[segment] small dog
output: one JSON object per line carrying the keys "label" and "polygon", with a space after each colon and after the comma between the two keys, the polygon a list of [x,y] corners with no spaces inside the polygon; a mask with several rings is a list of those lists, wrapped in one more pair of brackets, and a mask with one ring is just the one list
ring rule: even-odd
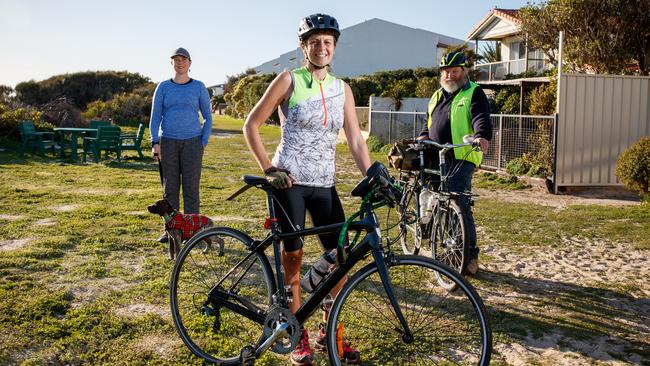
{"label": "small dog", "polygon": [[[177,257],[183,242],[189,239],[196,233],[204,229],[216,226],[213,221],[206,216],[197,214],[183,214],[175,210],[166,199],[162,199],[147,207],[149,213],[157,214],[164,218],[165,222],[165,229],[169,238],[169,255],[171,261]],[[210,249],[213,242],[219,244],[219,256],[222,256],[224,252],[224,243],[223,239],[217,236],[212,236],[205,239],[202,247],[200,247],[203,252],[207,252]]]}

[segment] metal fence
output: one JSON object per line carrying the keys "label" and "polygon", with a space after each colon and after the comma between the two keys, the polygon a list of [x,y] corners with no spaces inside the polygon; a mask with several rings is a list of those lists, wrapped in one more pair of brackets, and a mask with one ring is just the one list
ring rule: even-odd
{"label": "metal fence", "polygon": [[484,155],[482,166],[494,169],[505,169],[508,163],[513,159],[522,157],[525,153],[533,155],[542,152],[548,152],[550,161],[553,161],[554,132],[556,121],[554,116],[537,116],[497,114],[491,116],[493,128],[493,135],[489,145],[488,153]]}
{"label": "metal fence", "polygon": [[370,126],[369,128],[370,134],[376,136],[382,142],[386,144],[391,143],[398,140],[409,139],[417,137],[427,122],[426,112],[416,112],[384,111],[370,110]]}
{"label": "metal fence", "polygon": [[[494,169],[505,169],[510,160],[522,157],[525,153],[534,154],[544,149],[552,155],[554,143],[554,131],[556,123],[554,116],[537,116],[493,114],[491,118],[493,126],[493,136],[489,146],[489,151],[484,156],[482,167]],[[425,112],[370,111],[370,134],[376,136],[384,143],[392,143],[399,140],[416,138],[427,123]]]}

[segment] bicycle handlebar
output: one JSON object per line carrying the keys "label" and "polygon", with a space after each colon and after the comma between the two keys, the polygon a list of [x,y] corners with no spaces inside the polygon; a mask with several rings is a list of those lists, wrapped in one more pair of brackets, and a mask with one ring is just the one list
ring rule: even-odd
{"label": "bicycle handlebar", "polygon": [[430,140],[414,140],[414,144],[415,143],[419,145],[426,145],[433,146],[439,149],[444,150],[449,150],[455,148],[463,147],[465,146],[480,147],[479,143],[477,142],[471,141],[465,142],[458,144],[448,144],[450,143],[441,144],[437,142]]}

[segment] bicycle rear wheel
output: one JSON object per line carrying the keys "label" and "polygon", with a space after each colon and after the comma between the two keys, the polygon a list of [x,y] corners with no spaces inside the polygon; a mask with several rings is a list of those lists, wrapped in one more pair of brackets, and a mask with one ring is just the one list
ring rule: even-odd
{"label": "bicycle rear wheel", "polygon": [[[434,221],[431,239],[433,255],[433,258],[447,265],[459,273],[463,273],[469,261],[469,255],[470,249],[468,227],[467,219],[460,206],[453,200],[449,199],[441,202],[437,202],[434,208]],[[455,289],[455,284],[447,280],[446,276],[439,276],[440,285],[451,291]],[[439,208],[440,213],[436,212]]]}
{"label": "bicycle rear wheel", "polygon": [[190,239],[180,253],[173,270],[170,287],[170,303],[174,324],[185,345],[196,355],[210,362],[226,365],[239,365],[239,356],[242,349],[247,346],[256,347],[262,341],[264,317],[271,303],[275,288],[270,265],[266,256],[262,252],[250,253],[254,241],[242,232],[228,228],[219,227],[208,229],[200,232]]}
{"label": "bicycle rear wheel", "polygon": [[411,181],[406,187],[401,203],[397,206],[397,210],[399,221],[400,237],[400,241],[404,254],[418,254],[421,247],[422,239],[422,231],[419,222],[419,207],[418,202],[419,188],[414,185]]}
{"label": "bicycle rear wheel", "polygon": [[[342,339],[360,350],[362,363],[372,365],[488,365],[491,357],[492,339],[487,313],[481,299],[470,284],[450,268],[431,259],[419,256],[398,256],[387,262],[389,275],[397,301],[414,337],[406,337],[383,286],[375,262],[367,265],[350,278],[336,299],[329,316],[327,335],[328,353],[331,365],[344,365],[339,353],[336,330],[340,323],[344,325]],[[459,291],[452,294],[438,284],[437,274],[447,277],[449,281],[457,284]]]}

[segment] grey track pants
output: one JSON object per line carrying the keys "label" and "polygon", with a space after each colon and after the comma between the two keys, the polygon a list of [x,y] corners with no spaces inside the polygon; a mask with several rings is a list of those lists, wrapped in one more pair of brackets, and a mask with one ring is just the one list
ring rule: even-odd
{"label": "grey track pants", "polygon": [[179,140],[161,137],[160,142],[160,149],[161,163],[163,170],[163,176],[164,198],[168,200],[173,208],[179,210],[179,193],[182,185],[184,207],[183,212],[189,214],[198,214],[200,210],[200,197],[199,190],[202,164],[203,148],[200,136],[191,139]]}

